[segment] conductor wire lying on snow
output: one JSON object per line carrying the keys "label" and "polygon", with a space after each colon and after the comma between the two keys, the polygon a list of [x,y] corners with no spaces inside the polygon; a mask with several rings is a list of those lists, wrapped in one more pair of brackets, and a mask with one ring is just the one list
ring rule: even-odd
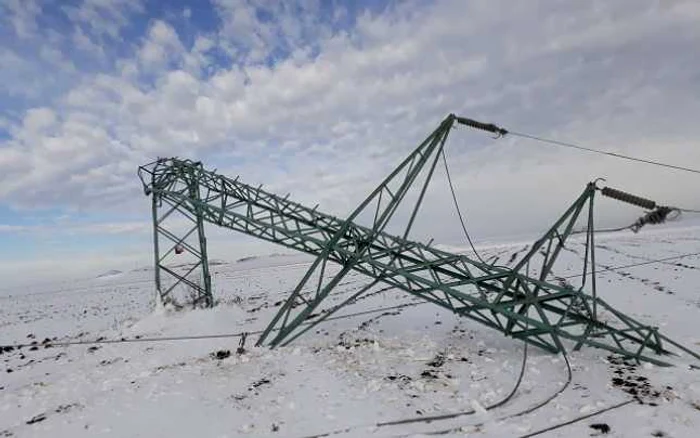
{"label": "conductor wire lying on snow", "polygon": [[[700,252],[696,252],[694,253],[690,253],[658,259],[648,260],[648,261],[625,265],[610,267],[606,268],[596,269],[595,273],[597,274],[602,272],[613,271],[634,267],[652,264],[657,263],[662,263],[667,261],[679,259],[692,256],[696,256],[700,255]],[[575,274],[573,275],[565,276],[560,278],[566,279],[580,277],[585,276],[582,274]],[[590,272],[585,275],[592,275],[594,272]]]}
{"label": "conductor wire lying on snow", "polygon": [[[529,408],[515,413],[502,416],[497,418],[496,421],[501,421],[529,414],[545,406],[557,397],[567,389],[571,382],[573,377],[572,369],[566,353],[563,349],[562,352],[567,368],[567,380],[556,392],[543,401]],[[461,431],[464,426],[465,425],[456,427],[428,432],[423,432],[422,435],[444,435],[449,433]],[[400,435],[394,436],[397,438],[403,438],[415,435],[411,433],[412,434]],[[467,411],[462,415],[467,415],[475,413],[474,411]],[[473,425],[476,426],[483,423],[478,423]],[[454,418],[452,417],[444,417],[447,418]]]}
{"label": "conductor wire lying on snow", "polygon": [[[240,337],[244,335],[262,334],[262,330],[247,331],[232,333],[213,334],[154,337],[126,338],[109,340],[105,339],[101,340],[87,341],[63,341],[59,342],[51,341],[44,344],[38,343],[20,343],[4,345],[0,345],[0,348],[21,348],[37,346],[61,347],[83,345],[117,344],[151,342],[157,342],[178,341],[229,338]],[[373,309],[327,318],[326,321],[336,320],[350,318],[375,313],[415,306],[429,303],[429,302],[421,302],[409,303]],[[303,323],[306,325],[311,323]]]}
{"label": "conductor wire lying on snow", "polygon": [[[426,423],[475,414],[476,410],[471,409],[466,411],[430,416],[424,416],[384,422],[379,422],[371,425],[359,426],[353,426],[324,433],[315,435],[304,436],[303,438],[321,438],[348,432],[364,427],[381,427],[401,425],[416,423]],[[567,389],[571,382],[573,377],[572,369],[566,352],[562,352],[567,366],[567,380],[557,391],[542,402],[524,410],[496,418],[500,421],[529,414],[545,406]],[[525,344],[523,359],[519,376],[513,389],[505,398],[498,402],[485,408],[487,410],[491,410],[501,406],[508,402],[514,395],[520,385],[524,375],[527,358],[527,342]],[[426,435],[442,435],[458,431],[464,426],[459,426],[461,427],[420,433]],[[410,433],[405,435],[396,435],[396,437],[404,437],[416,435],[414,433]]]}
{"label": "conductor wire lying on snow", "polygon": [[[473,410],[430,416],[412,417],[407,419],[376,423],[376,426],[380,427],[421,422],[427,422],[455,418],[461,416],[474,414],[477,411]],[[492,410],[501,406],[502,406],[512,399],[519,388],[525,373],[525,371],[528,355],[528,344],[524,343],[523,355],[519,375],[513,388],[507,396],[495,403],[484,408],[486,410]]]}
{"label": "conductor wire lying on snow", "polygon": [[634,402],[636,400],[629,400],[622,402],[597,411],[581,416],[575,418],[568,421],[551,426],[519,437],[517,438],[528,438],[539,435],[543,433],[563,427],[601,414],[621,407],[625,406]]}
{"label": "conductor wire lying on snow", "polygon": [[[307,435],[302,438],[321,438],[349,432],[356,429],[374,427],[384,427],[408,424],[429,422],[449,419],[469,415],[475,414],[477,410],[471,409],[470,410],[450,413],[430,416],[423,416],[406,418],[398,420],[379,422],[373,424],[359,425],[353,426],[313,435]],[[501,406],[510,401],[517,391],[522,381],[525,371],[527,359],[528,344],[524,343],[523,357],[518,378],[512,390],[507,396],[495,403],[484,408],[486,410],[491,410]]]}
{"label": "conductor wire lying on snow", "polygon": [[571,366],[566,351],[562,349],[562,354],[564,358],[567,368],[567,379],[563,386],[560,389],[547,399],[531,408],[525,410],[513,415],[506,417],[509,418],[513,418],[528,414],[535,411],[548,404],[566,390],[572,381],[573,375]]}
{"label": "conductor wire lying on snow", "polygon": [[[112,340],[88,341],[76,341],[50,342],[44,345],[48,345],[57,347],[62,346],[85,345],[112,344],[148,342],[171,341],[225,338],[240,337],[243,333],[254,334],[258,334],[263,331],[256,331],[252,332],[244,332],[225,334],[215,334],[165,337],[133,338]],[[699,256],[700,252],[695,252],[646,261],[638,263],[598,269],[597,268],[596,273],[611,271],[633,267],[665,262],[692,256]],[[390,310],[427,304],[431,302],[423,301],[403,304],[373,309],[350,314],[327,318],[326,321],[342,319]],[[7,347],[18,348],[37,346],[42,346],[42,344],[15,343],[11,344],[0,345],[0,347],[7,348]],[[584,274],[575,274],[569,276],[561,277],[566,279],[584,276]]]}

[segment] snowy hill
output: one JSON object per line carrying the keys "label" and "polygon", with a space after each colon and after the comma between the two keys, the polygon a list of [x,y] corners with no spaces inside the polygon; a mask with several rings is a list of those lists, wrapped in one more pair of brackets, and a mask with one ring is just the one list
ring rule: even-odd
{"label": "snowy hill", "polygon": [[[33,347],[3,351],[0,384],[0,436],[79,437],[110,436],[182,437],[257,436],[293,437],[314,436],[352,437],[427,436],[520,436],[631,400],[615,409],[541,435],[569,437],[600,434],[606,424],[612,437],[695,437],[700,420],[700,363],[685,356],[666,358],[678,366],[667,368],[626,363],[604,351],[587,348],[569,354],[572,372],[571,384],[563,357],[529,347],[523,380],[513,398],[502,406],[488,411],[483,408],[503,399],[517,383],[523,357],[523,344],[396,290],[376,294],[340,312],[339,316],[369,312],[324,323],[289,346],[273,350],[253,347],[256,335],[249,335],[242,354],[237,353],[241,333],[262,330],[311,262],[308,256],[256,257],[212,266],[215,297],[221,302],[215,309],[178,312],[153,311],[152,271],[140,270],[39,290],[5,291],[0,296],[0,344],[35,343]],[[638,234],[618,233],[598,239],[597,260],[600,269],[639,264],[628,268],[603,271],[599,275],[599,294],[606,301],[685,345],[700,352],[700,255],[671,258],[700,251],[700,227]],[[580,242],[572,242],[555,269],[557,276],[578,273]],[[524,248],[520,245],[493,245],[482,249],[482,256],[507,264]],[[332,299],[339,300],[368,281],[355,273],[347,276]],[[98,339],[138,341],[108,344],[59,346],[45,348],[47,344]],[[227,335],[231,337],[151,341],[147,339]],[[426,422],[425,417],[462,413]],[[540,408],[535,408],[564,388],[558,396]],[[670,258],[660,263],[646,263],[660,258]]]}
{"label": "snowy hill", "polygon": [[116,277],[122,274],[123,274],[123,272],[119,270],[109,270],[97,276],[97,278],[107,278]]}

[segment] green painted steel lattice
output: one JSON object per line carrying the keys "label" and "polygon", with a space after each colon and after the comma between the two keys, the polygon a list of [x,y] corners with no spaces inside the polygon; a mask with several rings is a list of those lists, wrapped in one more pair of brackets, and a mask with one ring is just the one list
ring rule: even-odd
{"label": "green painted steel lattice", "polygon": [[[146,194],[152,196],[155,241],[156,285],[159,294],[166,302],[175,285],[183,283],[196,292],[195,303],[210,307],[213,303],[203,225],[204,221],[316,256],[314,262],[258,340],[258,345],[278,346],[287,344],[365,294],[377,283],[389,285],[518,339],[552,352],[565,350],[564,340],[573,341],[575,350],[585,345],[600,348],[640,360],[665,365],[656,355],[668,353],[663,344],[669,344],[699,359],[698,355],[660,334],[656,328],[645,325],[615,309],[597,296],[594,268],[593,200],[597,190],[592,182],[563,215],[513,268],[488,264],[409,240],[408,236],[419,210],[448,135],[456,122],[469,125],[470,121],[450,114],[360,205],[347,219],[340,219],[240,182],[204,169],[201,163],[175,158],[160,159],[138,169]],[[576,222],[581,217],[587,222],[587,237],[581,285],[550,283],[552,268]],[[374,280],[365,287],[350,295],[340,304],[317,311],[329,294],[352,269]],[[384,230],[408,192],[419,179],[419,175],[425,176],[401,237],[389,234]],[[182,273],[166,266],[163,260],[177,247],[182,247],[197,260]],[[164,221],[175,212],[183,215],[192,226],[178,235],[164,227]],[[372,216],[371,225],[363,226],[354,222],[359,217]],[[341,268],[332,275],[327,275],[328,263],[338,264]],[[161,237],[170,244],[168,251],[161,253]],[[189,278],[200,267],[200,282]],[[165,288],[162,275],[176,282]],[[160,204],[168,207],[161,213]],[[185,243],[192,238],[196,244]]]}

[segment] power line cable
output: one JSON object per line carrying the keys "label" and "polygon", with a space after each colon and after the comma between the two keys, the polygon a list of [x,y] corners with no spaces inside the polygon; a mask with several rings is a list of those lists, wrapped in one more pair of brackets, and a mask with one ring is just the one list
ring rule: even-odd
{"label": "power line cable", "polygon": [[459,220],[463,231],[470,245],[472,250],[476,256],[483,264],[487,264],[477,251],[473,243],[469,233],[466,227],[465,221],[460,208],[450,174],[448,165],[444,149],[442,147],[441,152],[444,166],[454,206],[458,215]]}
{"label": "power line cable", "polygon": [[[190,340],[225,338],[239,337],[245,334],[258,334],[263,331],[248,331],[236,333],[182,336],[139,338],[131,338],[111,340],[89,341],[70,341],[56,342],[52,341],[45,344],[36,343],[34,344],[20,343],[0,345],[1,348],[23,348],[36,346],[39,347],[49,345],[53,347],[83,345],[115,344],[126,343],[152,342]],[[327,318],[326,321],[330,321],[350,318],[367,314],[376,313],[403,308],[429,304],[430,302],[426,301],[422,301],[378,308]],[[700,252],[695,252],[646,261],[632,264],[597,269],[596,273],[612,271],[680,259],[682,258],[700,255]],[[585,274],[575,274],[561,278],[567,279],[572,278],[581,277]],[[593,273],[588,273],[584,275],[590,275]]]}
{"label": "power line cable", "polygon": [[[349,432],[356,429],[368,427],[384,427],[401,425],[419,423],[427,423],[455,418],[462,416],[472,415],[478,413],[473,408],[469,410],[429,416],[420,416],[407,418],[396,420],[379,422],[372,424],[352,426],[318,434],[304,436],[303,438],[321,438]],[[507,396],[491,405],[484,408],[486,410],[492,410],[503,405],[513,398],[519,387],[525,374],[527,359],[527,350],[528,344],[524,343],[523,357],[518,377],[513,388]]]}
{"label": "power line cable", "polygon": [[[444,147],[441,151],[442,158],[454,206],[459,218],[462,229],[467,240],[477,258],[484,264],[487,264],[476,249],[468,232],[465,221],[462,214],[451,177]],[[520,385],[523,377],[528,356],[528,346],[527,342],[523,341],[524,347],[523,359],[521,372],[513,389],[509,395],[499,402],[491,406],[486,408],[487,410],[496,408],[506,403],[514,396]]]}
{"label": "power line cable", "polygon": [[545,400],[534,406],[523,411],[519,412],[508,418],[513,418],[525,415],[535,411],[548,404],[566,390],[571,383],[573,378],[572,368],[565,349],[562,349],[562,353],[567,369],[567,379],[560,389],[551,396]]}
{"label": "power line cable", "polygon": [[622,402],[594,412],[574,418],[565,422],[554,425],[525,435],[520,436],[519,438],[528,438],[563,427],[601,414],[621,407],[625,406],[634,402],[636,400],[629,400]]}
{"label": "power line cable", "polygon": [[[391,426],[405,424],[436,421],[454,418],[462,416],[476,414],[475,410],[471,409],[466,411],[430,416],[413,417],[406,419],[375,423],[377,427]],[[502,399],[484,408],[486,410],[492,410],[505,404],[513,398],[520,386],[525,373],[528,355],[528,344],[524,343],[523,355],[518,377],[511,391]]]}
{"label": "power line cable", "polygon": [[675,165],[647,159],[640,158],[608,151],[581,146],[576,144],[546,138],[519,132],[509,130],[490,123],[488,124],[471,119],[462,117],[457,117],[457,122],[475,129],[493,133],[499,138],[508,134],[541,142],[553,145],[576,149],[605,155],[617,158],[659,166],[677,170],[700,174],[700,169],[697,169]]}
{"label": "power line cable", "polygon": [[[105,339],[90,341],[51,341],[44,343],[20,343],[5,345],[0,345],[0,348],[11,348],[15,349],[47,346],[54,347],[85,345],[116,344],[132,343],[155,342],[178,341],[212,339],[240,337],[244,335],[261,334],[263,330],[247,331],[232,333],[197,335],[169,336],[157,337],[124,338],[109,340]],[[328,318],[324,321],[330,321],[351,318],[364,315],[415,306],[430,303],[426,301],[422,302],[406,303],[398,305],[373,309]],[[310,324],[310,322],[302,324],[305,325]]]}
{"label": "power line cable", "polygon": [[[687,257],[700,255],[700,252],[694,252],[696,253],[691,253],[674,256],[658,259],[650,260],[643,262],[619,266],[610,267],[601,269],[596,269],[595,272],[597,274],[603,272],[612,271],[651,264],[658,263],[662,263],[667,261],[679,259]],[[574,275],[566,276],[560,278],[566,279],[580,277],[585,276],[582,274],[576,274]],[[593,274],[593,272],[590,272],[585,275],[589,275]]]}
{"label": "power line cable", "polygon": [[[509,416],[506,418],[513,418],[529,414],[546,405],[565,391],[572,381],[573,375],[571,365],[565,350],[561,351],[567,367],[567,379],[563,386],[554,394],[542,402],[532,407]],[[635,401],[633,400],[629,400],[620,403],[584,416],[577,417],[569,421],[526,435],[520,438],[527,438],[541,434],[591,417],[626,405]],[[700,255],[700,252],[675,256],[623,266],[612,267],[605,269],[599,270],[596,272],[616,270],[634,266],[638,266],[666,261],[694,255]],[[571,276],[563,278],[573,278]]]}
{"label": "power line cable", "polygon": [[581,150],[600,154],[631,161],[644,163],[672,169],[682,171],[700,174],[700,169],[697,169],[670,164],[658,161],[640,158],[622,154],[581,146],[574,144],[545,138],[513,131],[507,132],[511,135],[529,139],[549,144]]}
{"label": "power line cable", "polygon": [[[445,153],[443,148],[442,153],[443,162],[454,205],[459,218],[462,229],[470,245],[472,250],[481,262],[485,264],[487,263],[485,262],[476,249],[468,231],[459,205],[451,178]],[[696,255],[700,255],[700,253],[691,253],[682,255],[676,256],[634,264],[597,270],[596,272],[601,272],[639,266],[681,258]],[[634,224],[614,229],[598,230],[601,232],[610,232],[626,230],[631,228]],[[676,210],[683,212],[696,213],[700,214],[700,210],[673,208]],[[565,279],[583,276],[583,273],[571,276],[563,277]]]}
{"label": "power line cable", "polygon": [[[666,223],[668,221],[675,221],[681,214],[682,210],[678,208],[662,206],[648,212],[629,225],[615,228],[597,229],[594,230],[595,233],[605,233],[623,231],[628,229],[636,233],[643,227],[648,224],[655,225]],[[584,228],[573,232],[570,234],[580,234],[589,232],[588,228]]]}
{"label": "power line cable", "polygon": [[[562,351],[567,368],[567,380],[556,392],[543,401],[524,410],[512,414],[508,414],[497,418],[496,421],[503,421],[507,419],[516,418],[533,412],[545,406],[566,390],[572,381],[573,375],[572,369],[567,355],[565,351]],[[459,426],[446,429],[428,432],[422,434],[429,435],[443,435],[460,432],[464,426]],[[424,418],[430,421],[453,418],[462,415],[467,415],[474,414],[475,410],[471,410],[455,415],[448,414],[440,416],[426,417]],[[413,433],[406,435],[402,435],[396,436],[403,438],[414,435]],[[396,424],[404,424],[405,422]],[[412,422],[418,422],[418,420]]]}

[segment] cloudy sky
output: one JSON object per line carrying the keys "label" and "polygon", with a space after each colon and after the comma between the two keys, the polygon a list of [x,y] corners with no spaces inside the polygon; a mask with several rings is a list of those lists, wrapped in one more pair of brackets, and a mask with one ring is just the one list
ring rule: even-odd
{"label": "cloudy sky", "polygon": [[[700,167],[700,97],[700,3],[696,0],[538,1],[460,0],[430,1],[110,0],[1,0],[0,5],[0,276],[12,280],[149,264],[151,253],[150,206],[135,175],[137,167],[161,155],[202,159],[206,166],[304,202],[336,215],[345,215],[450,112],[497,124],[513,130],[693,167]],[[586,182],[603,175],[609,184],[669,204],[700,209],[699,176],[562,149],[512,137],[496,140],[481,132],[455,128],[446,147],[461,204],[477,241],[541,232],[579,194]],[[447,190],[443,172],[436,177],[415,237],[459,244],[462,239]],[[246,238],[210,229],[212,256],[226,258],[274,250]],[[632,221],[642,212],[604,200],[598,203],[599,226],[620,226]]]}

